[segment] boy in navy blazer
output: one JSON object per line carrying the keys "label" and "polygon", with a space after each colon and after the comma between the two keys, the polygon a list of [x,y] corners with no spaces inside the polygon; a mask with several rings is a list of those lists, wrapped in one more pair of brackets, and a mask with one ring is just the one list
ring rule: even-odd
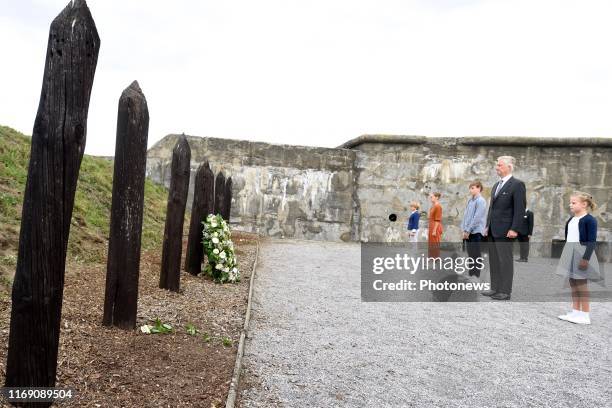
{"label": "boy in navy blazer", "polygon": [[419,227],[420,215],[418,211],[420,207],[417,202],[411,202],[410,205],[411,211],[412,211],[409,217],[407,225],[407,229],[409,232],[410,242],[417,242],[418,240]]}

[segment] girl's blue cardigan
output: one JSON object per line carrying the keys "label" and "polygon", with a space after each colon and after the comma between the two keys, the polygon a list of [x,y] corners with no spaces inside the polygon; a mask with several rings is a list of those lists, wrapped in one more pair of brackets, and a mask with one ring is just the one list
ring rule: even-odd
{"label": "girl's blue cardigan", "polygon": [[[578,229],[579,227],[579,240],[581,244],[587,247],[582,259],[589,260],[596,246],[597,228],[597,220],[592,215],[588,214],[579,220]],[[573,217],[570,217],[566,223],[565,228],[565,239],[567,240],[568,231],[568,227],[569,223]]]}

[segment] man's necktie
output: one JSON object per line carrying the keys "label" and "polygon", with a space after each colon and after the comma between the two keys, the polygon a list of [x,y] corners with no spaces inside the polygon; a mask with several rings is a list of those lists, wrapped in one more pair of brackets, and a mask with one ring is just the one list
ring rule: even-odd
{"label": "man's necktie", "polygon": [[504,183],[503,178],[499,183],[495,193],[495,196],[496,198],[502,188]]}

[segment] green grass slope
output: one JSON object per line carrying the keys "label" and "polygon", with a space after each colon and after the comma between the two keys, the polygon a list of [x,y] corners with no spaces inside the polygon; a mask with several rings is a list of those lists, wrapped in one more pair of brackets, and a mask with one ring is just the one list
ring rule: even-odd
{"label": "green grass slope", "polygon": [[[70,232],[68,259],[86,263],[95,262],[105,262],[108,240],[112,190],[113,162],[107,159],[85,155],[81,165]],[[30,150],[30,138],[8,127],[0,126],[0,286],[8,286],[15,269],[17,254],[23,197],[26,181]],[[167,190],[147,179],[145,186],[145,195],[142,242],[143,250],[161,246],[163,235],[167,197]]]}

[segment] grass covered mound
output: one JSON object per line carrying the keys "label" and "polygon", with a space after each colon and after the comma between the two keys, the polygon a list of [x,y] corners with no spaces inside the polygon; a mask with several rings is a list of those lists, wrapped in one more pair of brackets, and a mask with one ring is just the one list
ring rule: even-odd
{"label": "grass covered mound", "polygon": [[[106,158],[84,155],[80,170],[71,225],[67,259],[85,263],[104,262],[107,250],[112,192],[113,170],[113,161]],[[10,286],[16,263],[23,196],[27,177],[31,139],[15,130],[5,126],[0,127],[0,292]],[[163,238],[167,197],[167,190],[147,179],[145,185],[145,196],[142,241],[143,250],[160,246]]]}

